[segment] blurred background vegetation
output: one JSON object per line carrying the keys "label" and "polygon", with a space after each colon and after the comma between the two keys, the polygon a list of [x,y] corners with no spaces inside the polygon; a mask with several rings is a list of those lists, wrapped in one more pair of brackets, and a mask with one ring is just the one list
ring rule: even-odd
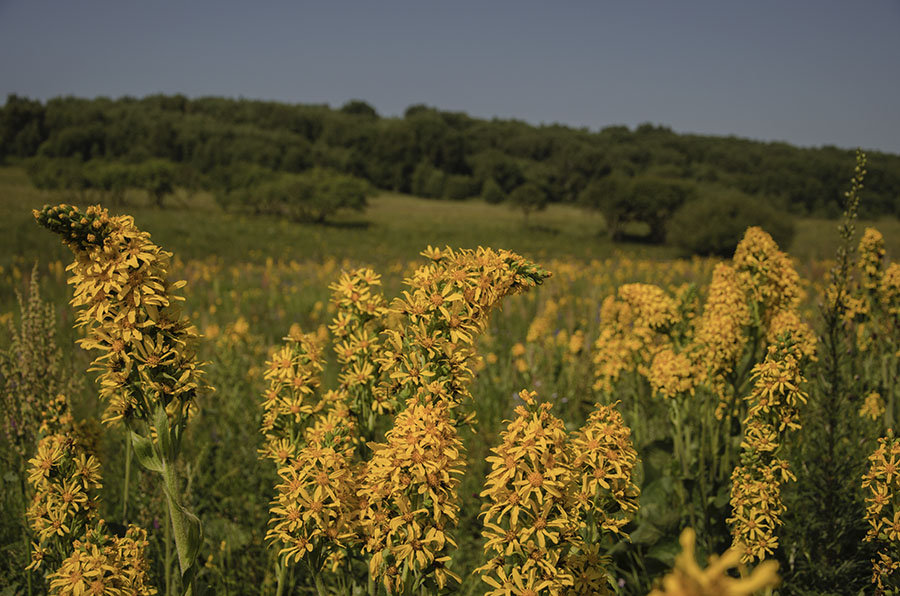
{"label": "blurred background vegetation", "polygon": [[[505,204],[521,212],[525,222],[549,205],[571,205],[603,214],[603,230],[613,240],[672,245],[684,253],[728,254],[738,240],[735,234],[695,237],[697,221],[716,222],[704,227],[742,230],[751,225],[764,225],[784,246],[792,237],[795,217],[834,218],[841,213],[842,192],[853,153],[836,147],[806,148],[727,137],[678,134],[665,127],[644,124],[633,129],[614,125],[597,132],[558,125],[535,126],[516,120],[484,120],[423,105],[410,105],[402,118],[382,118],[366,101],[352,100],[340,108],[209,97],[190,100],[184,95],[87,99],[61,97],[42,102],[10,94],[0,113],[0,160],[24,166],[37,189],[61,189],[82,200],[94,199],[113,206],[122,205],[131,190],[140,189],[157,208],[178,205],[202,190],[228,211],[275,215],[298,221],[326,223],[342,210],[362,210],[377,191],[456,201],[478,197],[491,204]],[[900,211],[900,156],[870,151],[866,196],[860,216],[869,219]]]}

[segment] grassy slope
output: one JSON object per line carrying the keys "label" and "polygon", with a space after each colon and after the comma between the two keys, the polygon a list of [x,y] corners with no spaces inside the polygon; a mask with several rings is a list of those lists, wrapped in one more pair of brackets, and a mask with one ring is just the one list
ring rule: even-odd
{"label": "grassy slope", "polygon": [[[427,200],[386,192],[372,199],[368,211],[343,215],[327,226],[299,224],[268,216],[253,216],[223,212],[208,194],[167,199],[172,207],[163,211],[143,206],[142,197],[130,197],[129,205],[120,209],[135,216],[138,226],[151,232],[156,242],[185,260],[217,256],[225,265],[270,258],[303,261],[322,261],[328,257],[371,265],[381,270],[389,263],[413,261],[427,245],[462,247],[488,246],[512,249],[538,261],[554,258],[590,259],[607,257],[616,252],[656,258],[670,258],[676,255],[670,248],[632,244],[613,245],[604,234],[603,216],[566,205],[551,205],[546,211],[531,216],[531,226],[525,227],[522,214],[504,205],[490,205],[478,200],[458,202]],[[25,269],[36,260],[44,263],[55,260],[70,261],[70,254],[54,237],[34,224],[30,209],[46,204],[75,200],[68,194],[35,190],[21,167],[0,166],[0,268],[0,274],[14,263]],[[788,253],[804,262],[833,256],[837,244],[836,221],[817,219],[798,220],[797,233]],[[867,225],[874,225],[884,233],[888,255],[900,255],[900,222],[894,218],[859,223],[859,232]],[[0,313],[10,307],[11,289],[0,283]]]}
{"label": "grassy slope", "polygon": [[[164,211],[142,207],[138,198],[122,210],[133,215],[140,227],[151,232],[158,243],[185,259],[206,257],[214,253],[227,261],[263,260],[267,257],[316,261],[329,257],[374,263],[412,259],[428,245],[473,247],[479,245],[509,248],[537,258],[574,256],[580,258],[604,257],[621,248],[651,255],[667,255],[667,249],[636,246],[615,248],[603,235],[603,218],[598,214],[588,213],[570,206],[554,205],[531,218],[531,226],[526,228],[521,214],[504,205],[489,205],[479,201],[456,202],[424,200],[402,195],[386,193],[372,199],[369,209],[363,214],[345,214],[329,225],[303,225],[264,216],[249,216],[222,212],[208,195],[198,195]],[[47,234],[34,225],[30,210],[49,202],[76,202],[71,195],[34,190],[21,168],[0,167],[0,265],[6,265],[13,256],[20,256],[27,260],[62,257],[65,253]]]}

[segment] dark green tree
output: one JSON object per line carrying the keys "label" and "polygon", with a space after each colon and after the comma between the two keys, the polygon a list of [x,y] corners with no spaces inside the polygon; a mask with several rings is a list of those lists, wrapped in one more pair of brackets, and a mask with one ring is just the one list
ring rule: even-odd
{"label": "dark green tree", "polygon": [[529,226],[529,218],[532,213],[546,209],[548,203],[546,194],[538,185],[528,182],[514,189],[509,195],[508,199],[511,206],[519,210],[523,213],[525,225]]}
{"label": "dark green tree", "polygon": [[752,197],[733,189],[726,189],[689,202],[676,211],[667,225],[667,243],[674,245],[687,254],[730,257],[749,226],[760,226],[770,234],[780,247],[787,249],[793,237],[794,225],[791,216],[761,201],[754,201]]}

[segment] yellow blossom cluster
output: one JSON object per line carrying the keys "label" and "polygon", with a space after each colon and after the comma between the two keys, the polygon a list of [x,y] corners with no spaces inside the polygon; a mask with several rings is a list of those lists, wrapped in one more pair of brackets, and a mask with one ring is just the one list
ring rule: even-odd
{"label": "yellow blossom cluster", "polygon": [[678,353],[670,348],[664,348],[655,355],[648,371],[647,378],[651,388],[654,392],[666,398],[674,398],[679,395],[693,394],[696,383],[695,367],[688,356],[684,353]]}
{"label": "yellow blossom cluster", "polygon": [[572,437],[568,437],[563,422],[550,413],[551,403],[539,403],[534,392],[523,391],[518,395],[524,403],[516,408],[517,417],[509,423],[502,435],[502,442],[487,459],[492,467],[481,495],[490,499],[481,506],[487,562],[476,570],[491,588],[487,593],[495,596],[517,594],[611,594],[606,557],[600,553],[604,543],[625,537],[622,530],[637,510],[639,490],[631,479],[638,458],[630,439],[630,431],[613,405],[597,407],[585,425]]}
{"label": "yellow blossom cluster", "polygon": [[796,309],[784,309],[777,312],[772,318],[766,333],[766,344],[771,345],[776,344],[779,337],[786,335],[790,336],[801,357],[812,362],[817,360],[816,354],[818,342],[815,332],[810,325],[801,319],[800,315]]}
{"label": "yellow blossom cluster", "polygon": [[846,322],[855,324],[858,348],[863,351],[870,349],[874,342],[873,335],[886,331],[891,322],[889,318],[885,321],[882,316],[888,301],[882,291],[882,285],[885,279],[885,248],[882,234],[874,228],[866,228],[857,248],[859,255],[857,263],[858,279],[852,280],[847,289],[847,293],[843,296],[842,315]]}
{"label": "yellow blossom cluster", "polygon": [[765,360],[755,366],[751,374],[754,384],[751,394],[745,398],[750,405],[743,423],[744,433],[740,463],[733,471],[731,496],[732,516],[727,520],[732,528],[734,544],[743,550],[742,562],[761,560],[773,553],[778,544],[777,532],[785,508],[781,496],[781,488],[784,482],[795,479],[786,460],[779,457],[781,440],[787,432],[800,429],[799,408],[808,401],[804,388],[806,381],[801,372],[802,351],[789,335],[782,335],[777,342],[769,347]]}
{"label": "yellow blossom cluster", "polygon": [[624,536],[622,529],[637,512],[640,490],[632,479],[639,460],[631,439],[631,433],[616,405],[597,405],[585,424],[571,439],[573,479],[576,483],[574,496],[579,513],[597,527],[588,529],[594,534],[605,532],[611,535]]}
{"label": "yellow blossom cluster", "polygon": [[866,492],[866,519],[869,524],[869,529],[865,540],[876,543],[878,547],[876,558],[872,560],[873,570],[872,582],[877,586],[879,593],[883,593],[886,588],[896,589],[900,584],[900,574],[896,574],[900,567],[900,509],[896,504],[900,491],[900,441],[890,429],[886,436],[879,439],[877,448],[869,457],[869,467],[863,478],[862,487]]}
{"label": "yellow blossom cluster", "polygon": [[882,280],[881,289],[882,302],[886,310],[891,315],[894,326],[900,326],[900,263],[891,263],[886,269]]}
{"label": "yellow blossom cluster", "polygon": [[456,407],[472,400],[468,387],[473,377],[471,360],[475,357],[475,337],[484,331],[490,312],[506,296],[520,292],[543,282],[550,274],[511,251],[480,248],[473,250],[438,249],[430,247],[422,253],[433,262],[419,268],[404,283],[411,288],[391,303],[390,312],[399,322],[384,331],[384,351],[376,357],[383,379],[376,391],[392,396],[402,404],[409,398],[416,398],[423,402],[446,400],[454,417]]}
{"label": "yellow blossom cluster", "polygon": [[[55,595],[108,594],[126,596],[141,596],[155,594],[156,590],[148,582],[147,574],[148,568],[144,553],[148,544],[145,530],[130,524],[124,537],[118,538],[110,535],[98,514],[102,484],[99,461],[72,435],[56,433],[44,436],[39,442],[35,456],[29,460],[28,481],[35,493],[25,515],[37,542],[32,543],[30,570],[42,570],[49,585],[49,593]],[[67,411],[65,399],[60,397],[63,405],[59,407]]]}
{"label": "yellow blossom cluster", "polygon": [[860,282],[863,290],[868,293],[876,293],[880,287],[884,272],[885,249],[883,236],[876,228],[866,228],[860,241],[858,248],[859,257],[857,265],[861,276]]}
{"label": "yellow blossom cluster", "polygon": [[322,368],[322,350],[314,334],[299,334],[299,336],[286,338],[286,344],[273,353],[266,365],[264,377],[270,384],[264,394],[261,432],[267,438],[262,453],[280,465],[287,463],[305,438],[305,429],[312,421],[313,415],[322,411],[328,403],[317,396]]}
{"label": "yellow blossom cluster", "polygon": [[799,282],[799,276],[788,255],[780,250],[770,235],[758,227],[750,227],[746,231],[734,254],[733,265],[743,288],[752,304],[757,304],[760,309],[759,315],[761,320],[768,322],[773,315],[780,310],[795,308],[802,297]]}
{"label": "yellow blossom cluster", "polygon": [[381,340],[379,336],[385,325],[384,317],[388,311],[383,295],[376,289],[381,283],[380,276],[369,268],[342,273],[339,281],[328,287],[332,290],[332,304],[338,309],[330,329],[335,341],[334,349],[341,367],[340,384],[338,391],[342,393],[350,410],[361,424],[365,422],[365,429],[370,430],[374,424],[374,416],[391,412],[395,405],[391,396],[382,391],[377,391],[379,372],[375,357],[381,351]]}
{"label": "yellow blossom cluster", "polygon": [[40,439],[35,456],[29,460],[28,481],[34,490],[34,496],[25,514],[38,543],[33,543],[31,569],[36,569],[45,564],[52,569],[58,566],[66,554],[70,551],[73,540],[84,535],[88,528],[97,521],[100,491],[102,487],[99,463],[94,455],[88,454],[73,437],[62,434],[52,434]]}
{"label": "yellow blossom cluster", "polygon": [[868,418],[874,421],[878,420],[886,412],[884,401],[881,395],[877,392],[870,392],[863,401],[863,405],[860,407],[859,414],[862,417]]}
{"label": "yellow blossom cluster", "polygon": [[489,558],[486,564],[475,570],[492,589],[486,593],[492,596],[528,593],[559,594],[575,584],[565,556],[580,542],[577,519],[570,514],[572,506],[570,488],[572,468],[572,453],[568,447],[564,423],[550,413],[551,403],[538,403],[533,392],[523,391],[518,395],[526,403],[516,408],[516,417],[502,434],[502,443],[486,458],[492,467],[481,495],[489,500],[482,505],[481,515],[484,527],[485,551]]}
{"label": "yellow blossom cluster", "polygon": [[356,429],[346,405],[344,392],[331,391],[319,396],[322,353],[317,334],[302,334],[298,329],[292,329],[283,346],[274,352],[267,364],[264,376],[270,383],[264,395],[262,431],[266,439],[260,454],[275,462],[280,482],[275,487],[275,496],[270,506],[270,527],[265,537],[278,547],[279,555],[285,563],[296,563],[304,559],[318,572],[327,559],[333,561],[342,556],[345,548],[356,541],[356,476],[353,460],[356,441]]}
{"label": "yellow blossom cluster", "polygon": [[99,206],[88,207],[84,212],[74,207],[63,204],[33,212],[41,225],[59,234],[74,253],[75,261],[66,269],[72,272],[68,283],[74,286],[73,304],[79,311],[77,325],[86,327],[87,335],[81,342],[83,347],[101,351],[91,367],[99,372],[100,395],[108,404],[104,418],[106,422],[136,419],[151,422],[158,407],[163,407],[179,426],[184,424],[194,397],[203,390],[202,369],[193,352],[197,331],[180,313],[176,303],[184,299],[174,293],[185,284],[169,282],[167,272],[171,255],[152,243],[149,234],[138,229],[130,216],[111,216]]}
{"label": "yellow blossom cluster", "polygon": [[677,556],[674,570],[664,577],[659,588],[653,590],[648,596],[750,596],[767,588],[771,589],[778,585],[777,562],[767,561],[760,564],[747,576],[736,578],[729,575],[728,570],[738,566],[741,560],[741,551],[737,548],[732,548],[723,553],[721,557],[711,557],[705,570],[699,566],[696,559],[696,533],[688,527],[682,533],[680,537],[682,552]]}
{"label": "yellow blossom cluster", "polygon": [[[370,556],[370,575],[392,592],[404,592],[427,585],[442,588],[456,576],[447,568],[459,506],[455,493],[465,464],[456,426],[471,419],[458,420],[454,409],[469,398],[475,336],[484,330],[489,313],[503,297],[538,284],[550,275],[512,252],[486,249],[452,251],[429,248],[424,253],[432,262],[415,270],[405,282],[409,289],[387,306],[377,289],[381,278],[367,268],[344,273],[330,288],[336,313],[331,329],[340,370],[338,387],[319,396],[322,361],[318,337],[295,330],[267,364],[262,433],[267,436],[263,454],[277,462],[280,480],[272,506],[268,538],[277,545],[286,564],[305,561],[317,575],[325,560],[336,561],[357,546]],[[397,411],[396,417],[383,442],[370,442],[378,415]],[[370,453],[368,463],[357,459]]]}
{"label": "yellow blossom cluster", "polygon": [[59,569],[48,577],[52,596],[76,596],[91,595],[116,596],[152,596],[158,591],[147,582],[148,567],[145,557],[145,552],[149,544],[145,530],[130,524],[123,537],[109,536],[102,522],[92,529],[80,540],[75,540],[72,547],[73,551],[62,563]]}
{"label": "yellow blossom cluster", "polygon": [[705,368],[706,375],[711,379],[717,379],[733,370],[745,347],[745,329],[751,322],[750,310],[740,284],[738,275],[734,267],[727,263],[720,263],[714,270],[703,312],[698,320],[695,335],[697,361]]}
{"label": "yellow blossom cluster", "polygon": [[392,429],[387,432],[384,443],[371,443],[372,459],[367,462],[359,490],[361,530],[366,541],[364,551],[370,554],[370,574],[393,593],[406,593],[434,582],[438,588],[443,588],[451,578],[457,582],[461,579],[448,569],[449,551],[457,545],[449,531],[457,524],[459,507],[456,490],[465,467],[463,447],[450,416],[448,402],[419,403],[411,399],[406,408],[397,415]]}
{"label": "yellow blossom cluster", "polygon": [[596,351],[594,358],[596,381],[594,387],[599,390],[610,391],[623,372],[634,370],[645,376],[656,353],[668,345],[665,334],[679,319],[679,303],[662,289],[650,284],[636,283],[620,286],[615,297],[611,296],[605,299],[600,309],[601,329],[595,344]]}
{"label": "yellow blossom cluster", "polygon": [[308,556],[313,557],[312,568],[319,569],[323,561],[356,540],[355,516],[358,508],[356,502],[356,473],[352,463],[354,448],[348,428],[337,415],[329,414],[317,419],[314,425],[307,429],[305,444],[277,470],[282,483],[276,485],[276,496],[270,508],[270,526],[266,538],[280,545],[279,555],[295,563]]}
{"label": "yellow blossom cluster", "polygon": [[545,338],[550,337],[558,315],[559,305],[558,301],[550,297],[543,305],[541,309],[529,325],[526,335],[526,343],[541,343]]}

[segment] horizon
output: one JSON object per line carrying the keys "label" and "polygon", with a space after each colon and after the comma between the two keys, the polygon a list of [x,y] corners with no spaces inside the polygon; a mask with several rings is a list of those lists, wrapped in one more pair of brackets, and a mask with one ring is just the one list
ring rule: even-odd
{"label": "horizon", "polygon": [[251,7],[232,2],[180,4],[168,1],[152,5],[112,5],[95,0],[56,7],[50,16],[34,3],[0,1],[0,102],[10,93],[43,101],[60,96],[121,98],[163,94],[340,106],[354,98],[367,102],[383,117],[401,117],[407,106],[421,104],[482,119],[518,120],[537,126],[559,125],[596,132],[609,126],[651,124],[679,133],[785,143],[804,148],[834,147],[900,154],[900,77],[896,76],[900,59],[900,2],[877,0],[861,8],[834,0],[728,6],[706,0],[676,5],[653,1],[650,9],[579,2],[555,8],[530,2],[425,7],[406,1],[375,7],[354,2],[306,6],[265,3]]}

